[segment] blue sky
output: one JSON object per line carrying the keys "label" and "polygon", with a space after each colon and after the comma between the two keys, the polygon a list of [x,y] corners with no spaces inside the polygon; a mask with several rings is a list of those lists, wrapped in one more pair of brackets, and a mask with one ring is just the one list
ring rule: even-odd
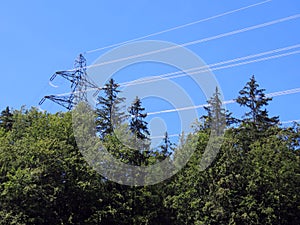
{"label": "blue sky", "polygon": [[[115,1],[92,0],[88,1],[17,1],[2,1],[0,9],[0,43],[1,49],[0,60],[1,70],[0,109],[9,106],[18,110],[23,104],[28,107],[36,106],[42,97],[53,93],[69,91],[62,80],[58,81],[59,89],[55,89],[48,84],[49,77],[57,70],[72,69],[74,60],[79,53],[101,47],[128,40],[173,27],[191,22],[260,2],[259,0],[232,0],[228,1],[210,0],[169,1],[153,0]],[[186,47],[198,55],[208,64],[298,44],[300,43],[300,18],[262,28]],[[180,44],[283,18],[300,13],[300,0],[274,0],[262,5],[219,18],[155,36],[148,39],[167,41]],[[223,91],[225,100],[236,98],[239,91],[249,79],[251,75],[255,75],[259,83],[268,93],[300,87],[300,54],[280,58],[222,70],[213,71]],[[270,115],[279,115],[282,121],[300,119],[299,106],[300,93],[275,97],[269,107]],[[141,76],[159,74],[169,70],[167,68],[145,65],[136,67],[134,71]],[[64,109],[48,101],[42,108],[53,112]],[[86,55],[89,65],[106,50]],[[237,116],[241,115],[244,111],[233,104],[226,107]],[[146,108],[150,111],[165,109],[148,104]],[[187,81],[179,78],[176,82],[185,86]],[[195,99],[195,104],[205,103],[204,99]],[[127,81],[132,79],[129,75]]]}

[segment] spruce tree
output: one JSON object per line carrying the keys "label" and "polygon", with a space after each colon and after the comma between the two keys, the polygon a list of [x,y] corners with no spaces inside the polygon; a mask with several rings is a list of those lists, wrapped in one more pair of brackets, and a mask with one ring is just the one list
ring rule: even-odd
{"label": "spruce tree", "polygon": [[6,109],[1,112],[0,117],[0,127],[2,127],[7,131],[8,131],[12,130],[13,122],[13,115],[10,110],[8,106],[7,105]]}
{"label": "spruce tree", "polygon": [[117,125],[121,124],[124,121],[125,117],[125,113],[121,111],[121,109],[120,104],[124,102],[125,98],[118,97],[119,92],[120,94],[119,85],[113,80],[115,79],[110,79],[109,81],[102,89],[104,92],[104,96],[99,96],[98,99],[97,105],[99,108],[98,107],[96,111],[98,118],[97,116],[96,122],[97,126],[97,130],[99,133],[101,138],[104,138],[107,134],[112,134]]}
{"label": "spruce tree", "polygon": [[243,123],[260,132],[266,131],[268,128],[278,124],[280,118],[276,117],[269,117],[268,112],[265,108],[269,103],[273,99],[269,97],[266,97],[265,93],[265,89],[259,89],[259,85],[255,79],[254,74],[250,80],[243,89],[239,92],[240,96],[235,101],[241,106],[249,108],[250,111],[245,113]]}
{"label": "spruce tree", "polygon": [[129,128],[133,135],[135,135],[138,139],[142,140],[146,140],[150,139],[146,136],[150,135],[147,125],[148,124],[145,120],[146,116],[147,118],[147,113],[143,113],[143,112],[145,109],[142,105],[141,100],[137,97],[136,97],[128,111],[129,111],[130,117],[130,124]]}
{"label": "spruce tree", "polygon": [[250,145],[257,140],[266,137],[275,131],[270,128],[273,128],[277,125],[279,121],[278,117],[269,117],[266,107],[273,98],[266,97],[265,93],[265,89],[260,89],[258,84],[253,75],[250,80],[243,89],[239,92],[240,96],[235,101],[241,106],[246,107],[250,110],[244,114],[243,119],[238,129],[236,129],[237,138],[240,142],[240,146],[243,151],[247,152],[251,150]]}
{"label": "spruce tree", "polygon": [[157,159],[162,160],[163,160],[167,157],[169,156],[174,152],[175,148],[174,143],[171,142],[169,138],[168,132],[165,132],[164,138],[163,138],[162,142],[163,142],[159,147],[159,151]]}
{"label": "spruce tree", "polygon": [[222,107],[222,102],[220,99],[220,93],[217,87],[216,86],[215,92],[211,98],[207,101],[208,105],[204,107],[204,108],[206,112],[207,113],[200,118],[204,120],[203,127],[205,129],[207,129],[215,131],[217,135],[222,133],[226,127],[231,125],[235,123],[236,119],[232,117],[232,113]]}
{"label": "spruce tree", "polygon": [[142,105],[141,101],[137,96],[128,110],[130,118],[129,129],[132,135],[132,147],[134,151],[133,154],[133,164],[138,165],[146,165],[150,156],[150,150],[149,152],[150,146],[148,134],[149,136],[150,134],[147,126],[148,124],[145,120],[147,113],[142,113],[145,109]]}

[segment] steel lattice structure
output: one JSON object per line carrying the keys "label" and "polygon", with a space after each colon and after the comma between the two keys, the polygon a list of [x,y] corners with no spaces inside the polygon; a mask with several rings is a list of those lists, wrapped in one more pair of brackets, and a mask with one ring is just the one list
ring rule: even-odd
{"label": "steel lattice structure", "polygon": [[87,89],[91,89],[95,90],[94,96],[96,96],[101,89],[89,79],[87,73],[86,68],[86,60],[81,53],[75,61],[74,70],[68,71],[57,71],[51,76],[50,81],[52,81],[58,76],[59,76],[71,82],[71,93],[65,96],[55,95],[49,95],[44,97],[39,103],[39,105],[43,104],[46,99],[48,99],[60,105],[69,110],[70,110],[77,104],[82,101],[87,101]]}

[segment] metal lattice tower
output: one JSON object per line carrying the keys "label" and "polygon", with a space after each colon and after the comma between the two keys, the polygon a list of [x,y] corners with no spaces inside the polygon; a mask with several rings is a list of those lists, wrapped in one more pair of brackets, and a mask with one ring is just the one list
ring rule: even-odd
{"label": "metal lattice tower", "polygon": [[94,96],[96,96],[101,89],[89,79],[87,73],[86,68],[86,60],[81,53],[75,61],[74,68],[73,70],[63,71],[59,71],[55,72],[50,79],[51,82],[58,76],[59,76],[71,82],[71,93],[68,95],[49,95],[44,97],[39,103],[39,105],[43,104],[46,99],[48,99],[64,107],[69,110],[70,110],[77,104],[82,101],[87,102],[87,92],[89,88],[95,91]]}

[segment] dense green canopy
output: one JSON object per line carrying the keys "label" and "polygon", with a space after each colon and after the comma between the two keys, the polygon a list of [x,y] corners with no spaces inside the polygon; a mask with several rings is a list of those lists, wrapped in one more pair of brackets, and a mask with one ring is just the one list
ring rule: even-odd
{"label": "dense green canopy", "polygon": [[[168,157],[171,161],[180,149],[196,148],[188,163],[181,171],[168,180],[152,186],[138,187],[121,185],[110,181],[93,170],[82,156],[77,146],[72,129],[72,112],[51,114],[46,112],[39,112],[36,108],[15,110],[4,109],[0,116],[0,224],[15,224],[19,225],[42,224],[48,225],[75,224],[149,225],[170,224],[178,225],[187,224],[228,224],[244,225],[259,224],[298,225],[300,220],[300,160],[299,156],[300,126],[296,124],[287,128],[280,127],[278,117],[269,117],[266,106],[272,100],[266,97],[253,76],[237,98],[237,103],[246,108],[245,116],[240,119],[233,118],[231,114],[223,109],[218,97],[218,89],[206,108],[207,112],[196,125],[194,133],[181,137],[179,143],[171,143],[167,133],[158,149],[150,149],[150,145],[143,145],[143,152],[137,152],[119,142],[113,131],[112,124],[105,111],[112,113],[112,104],[122,102],[120,98],[110,92],[109,87],[116,89],[118,84],[113,83],[107,84],[106,95],[99,97],[98,124],[98,130],[108,149],[113,149],[113,154],[124,162],[139,165],[149,165]],[[222,146],[215,160],[206,170],[201,171],[199,164],[213,128],[225,132]],[[128,131],[141,132],[143,138],[147,137],[147,123],[142,121],[147,115],[142,113],[141,123],[127,121],[122,112],[114,112],[118,118],[122,117],[123,129]],[[129,134],[128,139],[137,137]],[[99,127],[106,124],[110,127]],[[140,109],[142,103],[138,100]],[[114,96],[109,101],[108,97]],[[138,127],[140,123],[144,127]]]}

